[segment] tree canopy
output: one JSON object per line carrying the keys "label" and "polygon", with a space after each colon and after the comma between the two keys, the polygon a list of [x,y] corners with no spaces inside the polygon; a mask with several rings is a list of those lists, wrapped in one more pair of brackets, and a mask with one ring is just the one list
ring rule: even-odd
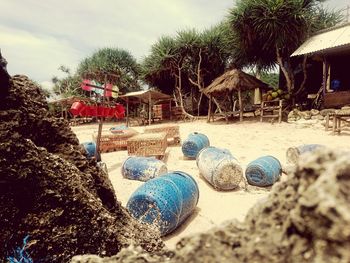
{"label": "tree canopy", "polygon": [[135,59],[128,51],[122,49],[116,48],[102,48],[97,51],[90,56],[86,58],[79,64],[77,72],[83,78],[87,77],[98,81],[104,83],[105,81],[105,77],[107,74],[107,81],[117,85],[122,92],[137,90],[141,87],[139,87],[138,79],[140,68]]}
{"label": "tree canopy", "polygon": [[323,28],[332,26],[339,22],[341,16],[336,12],[326,11],[320,4],[320,0],[239,0],[236,7],[230,10],[229,18],[232,29],[238,37],[239,45],[240,49],[249,63],[262,69],[266,68],[270,68],[276,63],[278,63],[286,79],[288,89],[291,93],[294,88],[294,78],[289,57],[292,52],[312,33]]}

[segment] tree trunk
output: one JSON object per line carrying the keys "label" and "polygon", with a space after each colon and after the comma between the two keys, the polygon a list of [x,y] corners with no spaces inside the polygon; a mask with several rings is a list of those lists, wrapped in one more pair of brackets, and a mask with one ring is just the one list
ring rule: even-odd
{"label": "tree trunk", "polygon": [[307,61],[307,55],[304,55],[302,66],[303,72],[303,80],[301,84],[299,89],[293,94],[296,95],[297,95],[305,89],[305,86],[308,75],[307,77],[307,67],[306,69]]}
{"label": "tree trunk", "polygon": [[288,70],[285,66],[283,62],[283,59],[278,48],[279,47],[276,47],[276,51],[277,61],[285,77],[287,84],[288,92],[291,93],[293,92],[294,88],[294,77],[293,73],[290,69],[290,65]]}
{"label": "tree trunk", "polygon": [[178,84],[179,84],[177,88],[179,94],[179,98],[180,106],[182,110],[182,112],[185,116],[186,117],[191,118],[189,119],[193,119],[196,118],[192,115],[186,112],[185,108],[184,107],[182,93],[182,76],[181,67],[178,66]]}

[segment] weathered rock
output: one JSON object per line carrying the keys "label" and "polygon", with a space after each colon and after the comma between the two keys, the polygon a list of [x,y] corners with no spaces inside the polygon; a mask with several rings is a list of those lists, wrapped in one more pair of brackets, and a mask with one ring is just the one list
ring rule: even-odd
{"label": "weathered rock", "polygon": [[311,119],[311,115],[312,116],[310,111],[302,111],[304,112],[299,112],[299,113],[301,117],[302,118],[306,120],[307,120]]}
{"label": "weathered rock", "polygon": [[66,121],[50,117],[48,106],[37,86],[24,76],[13,76],[8,96],[0,102],[0,235],[3,243],[0,247],[0,261],[4,262],[7,256],[11,255],[16,248],[22,244],[22,239],[29,234],[29,242],[27,249],[34,262],[68,262],[73,255],[89,253],[104,256],[110,256],[116,254],[123,248],[133,243],[142,246],[146,251],[160,251],[163,245],[158,232],[136,222],[117,201],[112,185],[107,175],[98,168],[95,161],[87,159],[80,146],[78,140]]}
{"label": "weathered rock", "polygon": [[320,114],[320,111],[316,109],[311,109],[310,112],[312,116],[315,116]]}

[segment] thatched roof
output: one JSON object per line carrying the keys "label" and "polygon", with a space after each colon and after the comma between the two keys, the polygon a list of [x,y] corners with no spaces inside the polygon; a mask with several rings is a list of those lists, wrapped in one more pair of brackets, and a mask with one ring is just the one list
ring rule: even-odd
{"label": "thatched roof", "polygon": [[210,85],[202,91],[206,94],[223,93],[227,91],[241,90],[242,91],[249,90],[257,88],[265,89],[269,89],[268,84],[261,81],[253,76],[243,72],[243,71],[236,69],[228,71],[214,80]]}

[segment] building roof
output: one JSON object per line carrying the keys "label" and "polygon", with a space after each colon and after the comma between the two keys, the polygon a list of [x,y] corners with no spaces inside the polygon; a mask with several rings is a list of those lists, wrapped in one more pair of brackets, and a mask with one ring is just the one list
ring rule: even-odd
{"label": "building roof", "polygon": [[297,56],[306,54],[323,52],[324,53],[331,51],[335,49],[346,48],[350,48],[350,23],[348,23],[343,25],[331,28],[321,31],[315,35],[306,40],[291,56]]}
{"label": "building roof", "polygon": [[119,98],[125,100],[128,98],[132,97],[136,98],[141,99],[142,102],[147,103],[148,103],[149,99],[150,96],[152,100],[171,100],[172,98],[171,96],[160,92],[155,90],[141,90],[143,91],[130,92],[123,95],[119,96]]}
{"label": "building roof", "polygon": [[268,84],[261,81],[253,76],[243,72],[243,71],[235,69],[228,71],[214,80],[210,85],[202,91],[207,94],[218,93],[222,93],[226,91],[241,90],[243,91],[258,88],[268,89]]}

